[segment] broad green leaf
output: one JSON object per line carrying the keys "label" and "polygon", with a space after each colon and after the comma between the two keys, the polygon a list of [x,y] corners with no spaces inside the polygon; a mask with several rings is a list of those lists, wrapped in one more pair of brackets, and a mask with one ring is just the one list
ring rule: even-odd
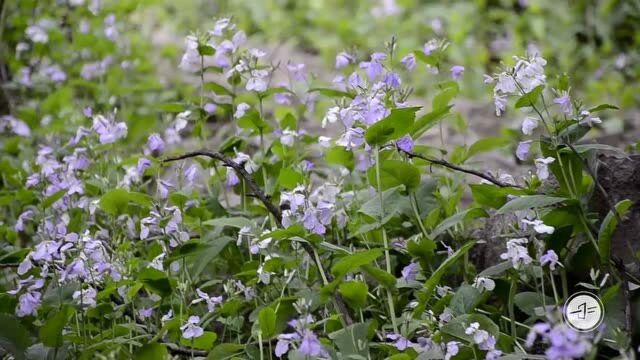
{"label": "broad green leaf", "polygon": [[417,119],[412,126],[409,133],[412,137],[417,139],[425,132],[430,129],[434,126],[447,115],[449,114],[452,107],[451,105],[445,107],[433,110]]}
{"label": "broad green leaf", "polygon": [[539,85],[528,93],[520,97],[515,104],[515,108],[530,107],[536,104],[545,86],[543,85]]}
{"label": "broad green leaf", "polygon": [[[606,265],[609,262],[611,249],[611,240],[618,225],[618,219],[612,211],[609,211],[602,223],[599,230],[598,239],[599,251],[601,262]],[[616,211],[621,219],[623,218],[629,210],[632,204],[630,200],[626,199],[617,203],[615,206]]]}
{"label": "broad green leaf", "polygon": [[14,315],[6,314],[0,314],[0,339],[0,347],[10,354],[11,354],[17,359],[24,359],[26,351],[32,343],[31,338],[27,330]]}
{"label": "broad green leaf", "polygon": [[362,270],[375,279],[378,283],[384,287],[389,290],[394,290],[396,285],[397,280],[395,277],[384,270],[372,265],[361,265]]}
{"label": "broad green leaf", "polygon": [[368,144],[372,146],[381,146],[392,140],[399,138],[409,132],[415,120],[415,114],[421,107],[409,107],[405,108],[397,108],[392,110],[388,116],[374,124],[365,131],[365,138]]}
{"label": "broad green leaf", "polygon": [[355,310],[362,308],[366,304],[368,289],[367,284],[359,281],[350,281],[339,284],[339,292],[351,307]]}
{"label": "broad green leaf", "polygon": [[450,81],[443,84],[443,89],[437,94],[435,96],[432,101],[432,111],[443,110],[441,109],[449,108],[449,104],[452,99],[458,94],[459,88],[458,84],[454,81]]}
{"label": "broad green leaf", "polygon": [[206,45],[199,45],[197,51],[198,49],[198,53],[202,56],[210,56],[215,54],[215,50],[212,46]]}
{"label": "broad green leaf", "polygon": [[139,272],[138,276],[138,280],[143,283],[145,287],[150,291],[154,292],[163,297],[169,296],[172,292],[172,288],[171,283],[165,273],[154,268],[144,268]]}
{"label": "broad green leaf", "polygon": [[[544,309],[545,302],[543,302],[542,294],[535,292],[529,292],[525,291],[516,294],[513,301],[514,301],[515,306],[523,312],[530,316],[539,316],[540,312],[536,313],[536,308]],[[555,304],[553,299],[549,297],[546,297],[546,305],[551,305]],[[542,310],[542,314],[544,314],[544,310]]]}
{"label": "broad green leaf", "polygon": [[357,269],[362,265],[366,265],[374,261],[383,254],[383,249],[379,248],[373,248],[375,249],[366,250],[348,255],[341,258],[333,265],[331,271],[335,278],[340,279],[348,273],[353,271]]}
{"label": "broad green leaf", "polygon": [[429,279],[425,283],[425,288],[420,297],[419,303],[414,311],[414,318],[421,316],[424,311],[425,311],[426,305],[443,275],[448,271],[450,267],[454,264],[475,245],[475,241],[469,241],[463,245],[449,257],[444,261],[440,265],[431,275]]}
{"label": "broad green leaf", "polygon": [[[400,160],[385,160],[380,166],[380,180],[382,190],[386,190],[400,185],[404,185],[408,192],[415,189],[419,186],[421,177],[419,168],[407,162]],[[368,178],[373,187],[377,187],[376,166],[371,166],[368,171]]]}
{"label": "broad green leaf", "polygon": [[346,150],[344,147],[336,146],[327,150],[325,154],[325,159],[328,164],[336,165],[340,165],[345,167],[350,170],[353,170],[355,165],[353,152]]}
{"label": "broad green leaf", "polygon": [[357,359],[353,356],[362,356],[365,360],[369,354],[369,342],[368,338],[369,328],[369,322],[362,323],[356,323],[340,330],[329,334],[329,338],[333,340],[340,352],[340,359]]}
{"label": "broad green leaf", "polygon": [[243,227],[250,227],[254,224],[252,221],[244,217],[224,217],[215,219],[207,220],[202,223],[204,225],[218,227],[231,227],[239,229]]}
{"label": "broad green leaf", "polygon": [[489,318],[487,316],[480,314],[464,314],[456,317],[446,324],[441,327],[440,331],[453,337],[473,343],[473,335],[468,335],[464,332],[469,326],[470,324],[475,322],[479,323],[481,329],[486,331],[497,339],[500,335],[499,327]]}
{"label": "broad green leaf", "polygon": [[459,287],[453,296],[449,305],[454,315],[462,315],[471,312],[475,307],[480,297],[481,293],[478,289],[470,285],[463,285]]}
{"label": "broad green leaf", "polygon": [[619,108],[617,106],[609,104],[600,104],[600,105],[593,107],[587,110],[591,113],[593,113],[606,110],[619,110]]}
{"label": "broad green leaf", "polygon": [[233,96],[233,92],[232,92],[223,86],[219,84],[212,82],[208,83],[204,83],[204,89],[210,91],[211,91],[218,95],[224,95]]}
{"label": "broad green leaf", "polygon": [[269,307],[265,307],[259,312],[258,319],[260,330],[262,333],[262,337],[266,339],[270,338],[275,335],[276,325],[276,319],[277,317],[275,311]]}
{"label": "broad green leaf", "polygon": [[472,144],[467,151],[466,155],[466,159],[470,158],[481,153],[488,152],[496,149],[501,148],[511,143],[509,139],[502,137],[488,137],[479,140]]}
{"label": "broad green leaf", "polygon": [[547,207],[568,200],[568,199],[561,197],[555,197],[544,195],[530,195],[526,196],[521,196],[512,200],[508,202],[497,211],[496,214],[504,214],[516,211],[527,210],[527,209]]}
{"label": "broad green leaf", "polygon": [[67,190],[60,190],[52,195],[47,197],[43,200],[42,205],[43,209],[47,209],[48,208],[63,197],[67,192]]}
{"label": "broad green leaf", "polygon": [[237,126],[241,128],[251,130],[257,133],[266,133],[271,131],[271,126],[262,118],[257,110],[250,110],[243,116],[237,120]]}
{"label": "broad green leaf", "polygon": [[478,273],[478,277],[489,277],[502,275],[505,272],[513,268],[513,263],[510,261],[506,261],[499,263],[483,270],[479,275]]}
{"label": "broad green leaf", "polygon": [[210,360],[235,359],[233,356],[243,352],[245,345],[241,344],[231,343],[224,343],[218,345],[214,347],[208,355],[207,359]]}
{"label": "broad green leaf", "polygon": [[501,208],[507,201],[507,195],[527,195],[524,190],[511,187],[502,187],[492,184],[470,184],[469,187],[471,188],[472,196],[475,202],[483,206],[487,206],[491,208]]}
{"label": "broad green leaf", "polygon": [[169,355],[166,346],[162,344],[158,343],[152,343],[144,346],[134,354],[134,359],[139,360],[161,360],[168,359]]}
{"label": "broad green leaf", "polygon": [[162,112],[179,113],[184,111],[188,109],[187,105],[183,103],[162,103],[164,104],[159,104],[155,107],[158,111]]}
{"label": "broad green leaf", "polygon": [[470,208],[454,215],[444,220],[434,229],[430,235],[434,238],[440,235],[450,228],[461,223],[482,217],[489,217],[488,213],[482,208]]}
{"label": "broad green leaf", "polygon": [[133,202],[147,208],[151,203],[151,200],[149,196],[143,193],[129,192],[127,190],[118,188],[109,191],[102,196],[99,203],[101,209],[110,214],[116,216],[126,212],[129,202]]}
{"label": "broad green leaf", "polygon": [[196,349],[204,350],[209,351],[212,347],[217,338],[217,334],[209,331],[205,331],[201,336],[197,338],[191,339],[180,338],[180,344],[184,346]]}
{"label": "broad green leaf", "polygon": [[280,169],[280,173],[278,177],[278,183],[284,188],[289,190],[294,188],[298,185],[304,183],[304,179],[303,175],[293,169],[289,167],[284,167]]}
{"label": "broad green leaf", "polygon": [[43,324],[39,331],[39,337],[44,345],[55,348],[60,347],[63,343],[62,331],[72,315],[76,310],[70,306],[64,306]]}

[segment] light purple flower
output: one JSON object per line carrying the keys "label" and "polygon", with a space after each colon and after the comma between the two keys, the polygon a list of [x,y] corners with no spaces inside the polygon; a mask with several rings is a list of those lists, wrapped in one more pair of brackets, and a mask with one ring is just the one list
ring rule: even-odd
{"label": "light purple flower", "polygon": [[564,113],[568,115],[571,115],[572,111],[572,106],[570,97],[568,93],[564,92],[563,94],[555,98],[554,98],[553,102],[560,107],[560,110]]}
{"label": "light purple flower", "polygon": [[552,157],[547,157],[545,158],[541,158],[535,159],[536,173],[539,179],[542,180],[546,180],[549,176],[549,172],[548,165],[554,162],[556,160]]}
{"label": "light purple flower", "polygon": [[275,354],[277,357],[281,357],[289,351],[290,344],[295,340],[299,340],[301,336],[297,333],[284,333],[277,336],[278,341],[275,350]]}
{"label": "light purple flower", "polygon": [[37,315],[37,311],[40,306],[41,302],[41,292],[29,291],[19,297],[18,306],[16,310],[16,315],[19,317],[23,317],[31,315],[33,316]]}
{"label": "light purple flower", "polygon": [[396,141],[396,144],[398,148],[402,151],[412,153],[414,148],[414,143],[410,135],[406,135]]}
{"label": "light purple flower", "polygon": [[153,313],[153,308],[143,308],[138,311],[140,318],[142,318],[144,319],[152,317]]}
{"label": "light purple flower", "polygon": [[550,249],[544,254],[540,257],[540,262],[541,266],[544,266],[548,264],[551,270],[555,270],[557,264],[558,265],[559,264],[559,260],[558,256],[555,252],[555,251]]}
{"label": "light purple flower", "polygon": [[299,81],[305,81],[306,77],[305,73],[304,72],[305,68],[305,64],[301,63],[293,63],[289,62],[287,65],[287,68],[292,75],[294,80]]}
{"label": "light purple flower", "polygon": [[216,305],[217,305],[221,304],[223,299],[222,296],[212,297],[210,297],[210,296],[198,288],[197,287],[196,292],[199,298],[192,301],[191,304],[195,304],[204,301],[207,305],[208,311],[212,313],[215,309]]}
{"label": "light purple flower", "polygon": [[414,54],[410,53],[402,58],[401,62],[408,71],[413,71],[416,65],[416,59]]}
{"label": "light purple flower", "polygon": [[236,110],[234,114],[234,118],[238,119],[244,116],[247,110],[249,110],[250,106],[248,104],[244,103],[240,103],[236,108]]}
{"label": "light purple flower", "polygon": [[160,154],[164,151],[165,147],[165,143],[162,138],[158,133],[153,133],[148,137],[146,153]]}
{"label": "light purple flower", "polygon": [[538,123],[537,119],[533,117],[527,116],[523,121],[521,129],[522,129],[522,133],[526,135],[531,135],[536,128],[538,127]]}
{"label": "light purple flower", "polygon": [[195,164],[191,164],[185,171],[184,169],[184,177],[186,181],[189,185],[193,184],[197,176],[198,172],[198,168]]}
{"label": "light purple flower", "polygon": [[180,328],[182,332],[182,337],[186,339],[190,339],[197,338],[203,335],[204,331],[202,328],[198,326],[200,320],[200,316],[190,316],[187,322],[182,326]]}
{"label": "light purple flower", "polygon": [[18,218],[14,227],[15,231],[20,232],[24,231],[24,224],[25,222],[33,219],[34,215],[34,211],[29,209],[20,214]]}
{"label": "light purple flower", "polygon": [[386,54],[378,52],[371,55],[371,60],[367,62],[360,62],[360,68],[365,69],[370,80],[373,80],[380,75],[383,71],[383,67],[382,63],[386,58]]}
{"label": "light purple flower", "polygon": [[217,108],[217,105],[213,103],[206,103],[203,108],[206,113],[211,114],[215,112]]}
{"label": "light purple flower", "polygon": [[457,65],[455,65],[450,68],[451,76],[454,80],[459,80],[464,72],[465,68],[463,66]]}
{"label": "light purple flower", "polygon": [[96,306],[96,300],[97,292],[94,288],[90,287],[89,288],[80,290],[73,293],[72,297],[76,302],[77,304],[86,308],[92,308]]}
{"label": "light purple flower", "polygon": [[494,94],[494,103],[496,112],[496,116],[501,116],[501,114],[505,111],[507,103],[507,97],[504,95]]}
{"label": "light purple flower", "polygon": [[408,339],[399,334],[396,333],[386,334],[386,338],[390,340],[394,341],[394,345],[399,351],[403,351],[405,350],[412,345],[414,345]]}
{"label": "light purple flower", "polygon": [[383,81],[387,86],[391,88],[397,89],[399,88],[401,84],[401,80],[398,74],[394,72],[389,72],[385,74]]}
{"label": "light purple flower", "polygon": [[344,67],[348,65],[352,62],[354,61],[354,60],[353,56],[345,52],[340,52],[336,57],[335,61],[335,65],[336,69],[339,69]]}
{"label": "light purple flower", "polygon": [[324,352],[321,344],[319,340],[315,334],[311,330],[305,329],[303,333],[303,337],[298,350],[302,355],[316,357],[322,355]]}
{"label": "light purple flower", "polygon": [[265,92],[268,86],[267,81],[268,75],[269,77],[269,72],[266,70],[251,70],[251,76],[247,82],[246,86],[246,90],[248,91]]}
{"label": "light purple flower", "polygon": [[326,230],[325,226],[318,220],[317,214],[315,210],[311,208],[307,208],[305,211],[302,219],[304,227],[308,230],[320,235],[324,234]]}
{"label": "light purple flower", "polygon": [[361,146],[364,142],[364,129],[357,127],[353,128],[349,128],[336,142],[337,145],[342,146],[348,149],[352,149]]}
{"label": "light purple flower", "polygon": [[518,144],[516,152],[516,155],[519,160],[523,161],[527,159],[529,154],[530,147],[532,142],[531,140],[526,140],[528,141],[523,141]]}
{"label": "light purple flower", "polygon": [[145,158],[140,158],[138,161],[136,170],[137,172],[138,177],[140,177],[140,178],[144,175],[144,171],[152,165],[151,161]]}
{"label": "light purple flower", "polygon": [[404,267],[401,272],[402,276],[402,280],[403,279],[408,282],[415,281],[418,274],[419,274],[420,270],[420,266],[419,264],[415,262],[411,262],[411,263]]}
{"label": "light purple flower", "polygon": [[237,175],[235,171],[231,169],[227,169],[226,176],[225,186],[228,188],[232,188],[240,183],[240,180]]}
{"label": "light purple flower", "polygon": [[93,118],[93,124],[92,129],[99,134],[99,140],[101,144],[106,144],[113,143],[122,138],[126,137],[127,133],[127,125],[123,122],[116,122],[112,120],[108,119],[101,115],[98,115]]}
{"label": "light purple flower", "polygon": [[458,354],[459,350],[459,345],[460,343],[456,341],[449,341],[446,345],[446,349],[445,360],[449,360],[454,356]]}
{"label": "light purple flower", "polygon": [[160,179],[157,183],[157,188],[159,196],[162,199],[166,199],[168,196],[170,188],[171,189],[176,187],[171,183],[165,180]]}

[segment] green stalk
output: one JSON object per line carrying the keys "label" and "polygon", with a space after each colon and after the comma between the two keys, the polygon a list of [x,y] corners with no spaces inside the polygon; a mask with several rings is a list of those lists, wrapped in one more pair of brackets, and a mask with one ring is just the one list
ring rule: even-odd
{"label": "green stalk", "polygon": [[[380,222],[384,217],[384,203],[382,190],[381,185],[380,170],[379,147],[376,147],[375,151],[376,173],[377,190],[379,195],[381,212],[381,217]],[[384,249],[386,268],[387,271],[390,275],[392,273],[390,256],[388,240],[386,231],[383,226],[381,229],[382,232]],[[395,308],[393,298],[391,291],[387,290],[387,295],[388,303],[392,325],[395,333],[399,333],[399,329],[396,321],[395,314]]]}

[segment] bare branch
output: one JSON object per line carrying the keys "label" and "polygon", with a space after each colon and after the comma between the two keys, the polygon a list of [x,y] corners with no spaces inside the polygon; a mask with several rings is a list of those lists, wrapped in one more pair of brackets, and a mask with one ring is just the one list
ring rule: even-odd
{"label": "bare branch", "polygon": [[465,173],[479,177],[492,183],[500,187],[507,187],[518,188],[522,189],[522,186],[509,184],[496,179],[492,176],[479,171],[462,167],[448,162],[443,160],[432,158],[422,154],[409,152],[402,150],[398,150],[407,155],[411,158],[418,158],[426,161],[430,163],[438,165],[460,172]]}

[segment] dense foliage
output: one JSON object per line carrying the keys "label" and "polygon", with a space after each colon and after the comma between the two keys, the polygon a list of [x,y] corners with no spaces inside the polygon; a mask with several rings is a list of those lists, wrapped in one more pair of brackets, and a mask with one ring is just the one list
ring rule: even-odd
{"label": "dense foliage", "polygon": [[[332,67],[315,69],[296,61],[271,62],[271,54],[230,18],[217,18],[211,25],[185,37],[183,53],[166,68],[167,51],[152,46],[139,20],[148,12],[138,1],[2,1],[2,82],[0,129],[0,268],[0,348],[5,358],[28,359],[99,358],[322,359],[522,359],[635,358],[638,333],[631,310],[638,277],[612,250],[613,232],[633,205],[628,199],[615,203],[596,178],[599,152],[626,159],[628,154],[612,146],[583,142],[618,106],[580,100],[567,65],[556,58],[551,68],[537,47],[522,48],[515,57],[472,64],[467,54],[481,50],[465,45],[466,31],[445,40],[447,32],[426,40],[414,37],[355,37],[355,44],[338,42],[322,51],[333,51]],[[443,134],[447,129],[464,133],[468,123],[454,106],[461,94],[477,93],[500,116],[519,119],[517,128],[466,144],[446,144]],[[577,332],[562,321],[562,307],[569,295],[584,289],[600,296],[606,310],[603,324],[592,332]],[[490,151],[511,152],[529,171],[519,175],[482,167],[477,160]],[[602,197],[608,215],[602,218],[589,206],[594,193]],[[318,20],[345,21],[345,28],[358,27],[359,22],[324,14]],[[394,16],[384,0],[377,10],[381,16]],[[507,9],[477,1],[495,15]],[[539,11],[521,1],[517,11]],[[440,141],[425,141],[427,133],[439,134]],[[589,83],[580,69],[577,84]],[[325,46],[312,35],[309,46]]]}

